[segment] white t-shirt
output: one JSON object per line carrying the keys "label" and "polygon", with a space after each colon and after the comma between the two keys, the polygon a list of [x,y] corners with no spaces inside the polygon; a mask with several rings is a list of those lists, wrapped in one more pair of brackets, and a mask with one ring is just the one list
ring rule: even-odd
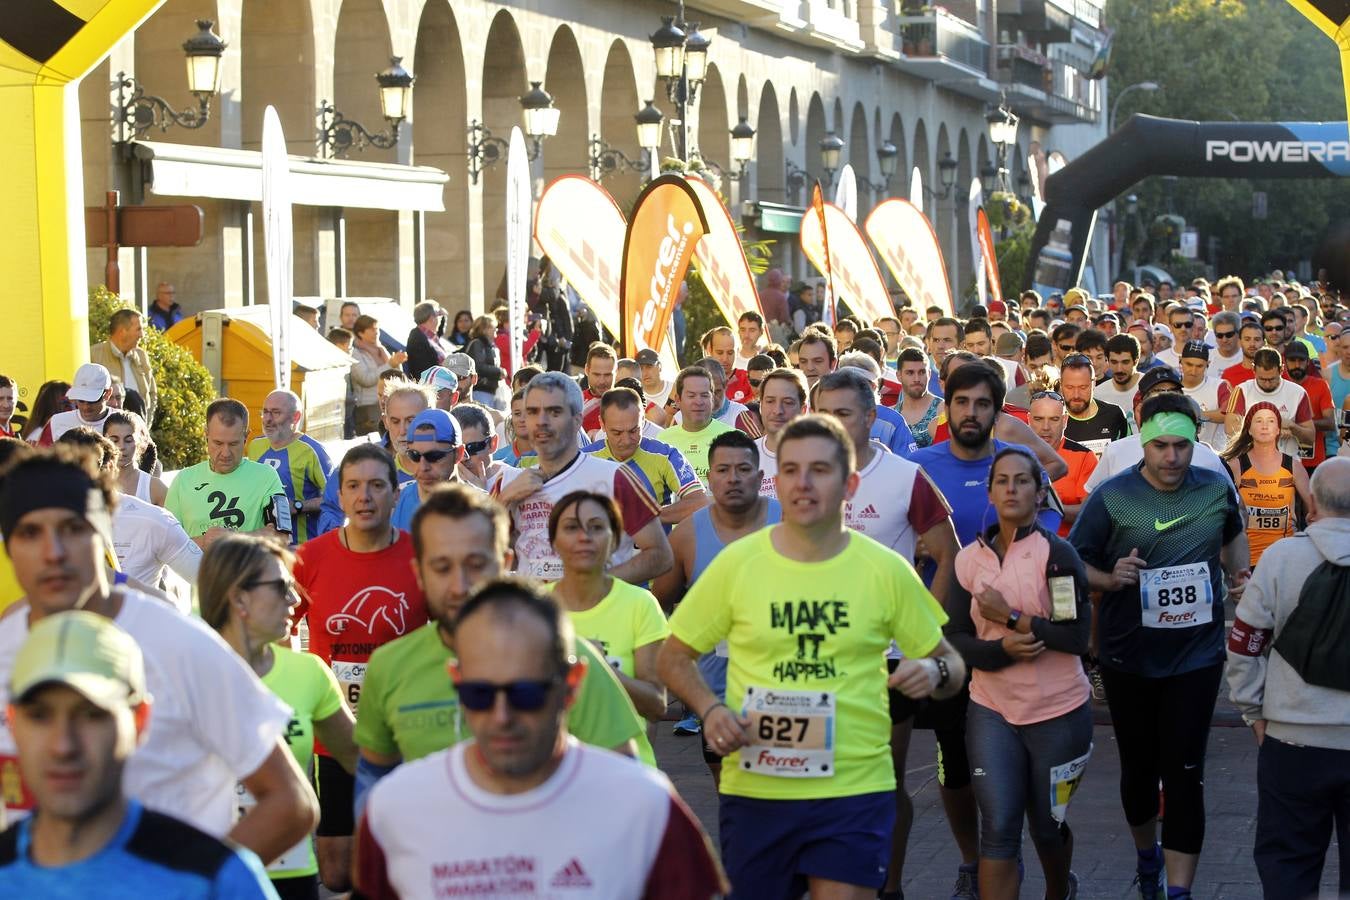
{"label": "white t-shirt", "polygon": [[1113,377],[1109,378],[1104,382],[1095,386],[1093,393],[1094,398],[1100,401],[1110,402],[1121,408],[1124,412],[1132,430],[1138,430],[1134,418],[1134,399],[1138,392],[1138,386],[1141,379],[1136,374],[1133,386],[1124,392],[1119,389]]}
{"label": "white t-shirt", "polygon": [[[614,498],[624,514],[625,527],[633,529],[621,537],[619,547],[612,556],[611,567],[625,562],[636,554],[636,548],[630,536],[647,522],[634,523],[631,518],[632,505],[645,501],[654,513],[655,502],[625,465],[585,453],[579,453],[567,467],[551,477],[535,492],[512,506],[510,512],[517,537],[515,544],[516,564],[519,574],[544,580],[556,580],[562,577],[562,563],[551,547],[548,534],[548,523],[554,504],[571,492],[584,490],[597,492]],[[504,474],[492,488],[495,495],[513,481],[522,469]]]}
{"label": "white t-shirt", "polygon": [[[1143,450],[1139,435],[1134,434],[1109,443],[1099,458],[1097,465],[1085,483],[1084,488],[1089,493],[1106,480],[1142,462],[1143,458]],[[1195,444],[1191,465],[1212,470],[1225,475],[1230,474],[1226,465],[1210,447],[1203,442]]]}
{"label": "white t-shirt", "polygon": [[759,463],[762,474],[762,480],[760,488],[760,496],[777,499],[775,478],[777,471],[776,453],[767,448],[767,434],[757,438],[754,442],[759,452]]}
{"label": "white t-shirt", "polygon": [[1229,368],[1240,363],[1244,358],[1240,349],[1235,355],[1228,357],[1223,356],[1217,353],[1212,353],[1208,365],[1207,374],[1216,378],[1221,378],[1224,371]]}
{"label": "white t-shirt", "polygon": [[[121,608],[114,620],[136,640],[144,654],[147,687],[153,701],[147,738],[127,763],[122,781],[127,794],[153,809],[177,817],[214,836],[222,837],[233,827],[235,783],[253,774],[273,751],[291,719],[291,709],[267,689],[243,661],[216,633],[198,619],[184,616],[162,601],[123,587]],[[24,604],[0,621],[0,704],[9,704],[8,688],[13,661],[28,632],[28,606]],[[16,749],[8,728],[0,721],[0,771],[7,780]],[[28,814],[23,805],[9,809],[10,797],[6,789],[7,816]]]}
{"label": "white t-shirt", "polygon": [[655,404],[659,407],[664,407],[672,391],[674,382],[670,381],[664,381],[661,388],[657,391],[648,391],[644,383],[644,392],[648,401]]}
{"label": "white t-shirt", "polygon": [[101,434],[107,418],[114,410],[110,407],[106,407],[103,415],[96,420],[90,421],[85,420],[81,417],[78,409],[69,410],[55,414],[49,421],[46,427],[39,433],[38,442],[43,443],[49,442],[53,443],[61,437],[66,431],[79,427],[85,427]]}
{"label": "white t-shirt", "polygon": [[[113,518],[113,544],[122,572],[144,584],[158,587],[167,565],[190,584],[195,582],[202,555],[201,549],[189,538],[176,518],[165,509],[133,496],[121,494]],[[180,607],[180,612],[187,614],[191,610]]]}
{"label": "white t-shirt", "polygon": [[[1274,392],[1263,391],[1254,378],[1239,384],[1230,399],[1230,414],[1244,416],[1247,408],[1262,402],[1271,403],[1279,409],[1282,422],[1286,424],[1297,422],[1301,416],[1305,421],[1314,417],[1307,393],[1303,387],[1282,377],[1277,388]],[[1279,438],[1277,445],[1282,453],[1301,459],[1298,439],[1290,435]]]}
{"label": "white t-shirt", "polygon": [[371,792],[358,833],[356,885],[373,896],[430,897],[569,897],[625,900],[648,895],[648,883],[670,883],[660,868],[690,864],[690,837],[699,833],[665,776],[649,767],[570,739],[558,769],[539,787],[514,795],[489,793],[474,783],[465,766],[469,741],[403,765],[377,783]]}
{"label": "white t-shirt", "polygon": [[919,505],[925,508],[924,519],[947,509],[939,491],[917,465],[890,452],[878,442],[871,441],[872,459],[858,472],[860,480],[852,500],[845,503],[845,524],[890,548],[913,563],[918,531],[932,527],[933,522],[925,521],[917,528],[911,513],[911,505],[921,481],[926,489]]}
{"label": "white t-shirt", "polygon": [[[1203,412],[1214,412],[1224,410],[1229,394],[1230,385],[1221,379],[1210,375],[1194,388],[1186,388],[1183,384],[1183,393],[1195,401]],[[1215,450],[1220,452],[1227,444],[1227,433],[1224,423],[1219,422],[1201,421],[1199,435],[1200,440]]]}

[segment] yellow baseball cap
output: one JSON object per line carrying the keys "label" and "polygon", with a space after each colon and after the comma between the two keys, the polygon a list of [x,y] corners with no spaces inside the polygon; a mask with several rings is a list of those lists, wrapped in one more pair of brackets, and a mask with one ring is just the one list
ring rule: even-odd
{"label": "yellow baseball cap", "polygon": [[10,679],[10,695],[14,702],[21,702],[38,687],[54,683],[67,685],[98,706],[108,710],[139,705],[147,697],[143,656],[135,640],[107,617],[82,610],[74,610],[46,616],[30,629],[29,635],[16,655]]}

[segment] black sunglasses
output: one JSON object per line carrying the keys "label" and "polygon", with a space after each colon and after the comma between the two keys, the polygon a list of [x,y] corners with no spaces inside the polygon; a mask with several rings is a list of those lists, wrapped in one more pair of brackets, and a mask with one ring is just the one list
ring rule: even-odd
{"label": "black sunglasses", "polygon": [[1175,330],[1189,329],[1193,327],[1193,321],[1187,321],[1185,322],[1172,322],[1171,327]]}
{"label": "black sunglasses", "polygon": [[1285,327],[1281,326],[1264,326],[1264,331],[1269,332],[1274,332],[1283,331]]}
{"label": "black sunglasses", "polygon": [[261,580],[256,580],[244,583],[242,586],[245,590],[253,590],[260,587],[271,586],[275,587],[281,595],[288,595],[295,590],[295,583],[292,579],[286,578],[277,578],[279,579]]}
{"label": "black sunglasses", "polygon": [[1071,344],[1061,344],[1057,346],[1061,352],[1068,353],[1073,353],[1075,349],[1075,345]]}
{"label": "black sunglasses", "polygon": [[491,438],[478,441],[469,442],[465,444],[465,450],[467,455],[475,455],[484,452],[490,446]]}
{"label": "black sunglasses", "polygon": [[1060,402],[1064,402],[1064,398],[1059,392],[1050,390],[1043,390],[1035,393],[1031,395],[1030,400],[1034,402],[1041,399],[1049,399]]}
{"label": "black sunglasses", "polygon": [[765,379],[754,379],[748,378],[748,383],[753,389],[758,390],[758,389]]}
{"label": "black sunglasses", "polygon": [[409,459],[414,463],[420,463],[423,459],[434,464],[450,456],[454,455],[455,450],[440,450],[420,451],[413,449],[406,450]]}
{"label": "black sunglasses", "polygon": [[1218,339],[1228,339],[1233,337],[1237,332],[1233,331],[1221,332],[1215,331],[1214,336]]}
{"label": "black sunglasses", "polygon": [[455,684],[460,703],[469,710],[479,712],[492,709],[498,693],[505,693],[508,704],[515,710],[526,712],[537,711],[545,705],[553,688],[560,682],[559,678],[544,680],[519,680],[501,684],[484,681],[460,681]]}

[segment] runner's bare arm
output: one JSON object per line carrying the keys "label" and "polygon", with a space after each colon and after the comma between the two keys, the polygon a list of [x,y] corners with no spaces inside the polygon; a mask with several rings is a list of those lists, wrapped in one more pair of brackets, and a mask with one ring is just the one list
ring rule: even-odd
{"label": "runner's bare arm", "polygon": [[308,835],[317,824],[319,811],[316,797],[282,738],[278,737],[271,752],[257,770],[240,780],[242,784],[256,799],[256,804],[237,822],[228,835],[231,840],[254,851],[265,864],[272,862]]}
{"label": "runner's bare arm", "polygon": [[[964,686],[967,671],[964,659],[945,638],[941,638],[933,650],[921,659],[903,658],[888,680],[888,686],[901,692],[912,699],[920,699],[928,697],[938,700],[953,696]],[[947,670],[946,678],[942,678],[941,667],[936,662],[941,659]]]}
{"label": "runner's bare arm", "polygon": [[[1221,555],[1222,565],[1229,580],[1228,597],[1233,604],[1239,601],[1251,574],[1249,542],[1245,531],[1239,533],[1223,547]],[[1296,461],[1294,466],[1300,466]]]}
{"label": "runner's bare arm", "polygon": [[1017,418],[1006,413],[1000,413],[996,422],[995,437],[1006,442],[1023,444],[1035,454],[1052,482],[1068,474],[1068,467],[1057,451],[1040,438],[1028,425]]}
{"label": "runner's bare arm", "polygon": [[650,588],[668,616],[676,605],[682,598],[688,586],[688,575],[692,568],[695,546],[695,534],[692,526],[682,525],[673,529],[668,538],[674,558],[674,564],[667,572],[653,580]]}
{"label": "runner's bare arm", "polygon": [[672,634],[665,641],[658,655],[657,674],[670,691],[703,720],[703,727],[708,746],[724,756],[749,743],[747,730],[750,720],[736,715],[712,692],[697,669],[696,661],[701,654]]}
{"label": "runner's bare arm", "polygon": [[711,496],[702,490],[698,490],[662,508],[660,512],[660,521],[667,525],[674,525],[683,521],[710,502]]}
{"label": "runner's bare arm", "polygon": [[927,554],[934,561],[936,568],[930,590],[939,603],[945,607],[955,579],[954,564],[959,545],[951,518],[947,516],[937,525],[922,533],[920,537]]}
{"label": "runner's bare arm", "polygon": [[358,750],[353,739],[353,732],[355,721],[349,708],[343,703],[335,713],[323,719],[314,721],[315,735],[327,749],[332,757],[350,774],[355,772]]}
{"label": "runner's bare arm", "polygon": [[1285,427],[1292,436],[1301,443],[1306,444],[1311,444],[1315,438],[1316,434],[1315,419],[1309,418],[1302,421],[1290,421],[1286,423]]}
{"label": "runner's bare arm", "polygon": [[[1134,548],[1129,556],[1119,558],[1110,571],[1103,571],[1088,563],[1084,563],[1086,570],[1090,589],[1098,591],[1117,591],[1130,584],[1138,584],[1138,572],[1148,563],[1138,555],[1138,549]],[[1243,538],[1245,544],[1245,534]]]}
{"label": "runner's bare arm", "polygon": [[653,642],[634,649],[634,662],[635,676],[630,677],[616,670],[615,674],[628,694],[639,714],[649,721],[658,721],[664,716],[667,706],[666,691],[658,676],[656,662],[660,647],[660,642]]}
{"label": "runner's bare arm", "polygon": [[610,570],[611,575],[633,584],[639,584],[649,581],[666,572],[673,566],[673,556],[667,538],[659,518],[654,518],[631,537],[638,551],[632,558]]}

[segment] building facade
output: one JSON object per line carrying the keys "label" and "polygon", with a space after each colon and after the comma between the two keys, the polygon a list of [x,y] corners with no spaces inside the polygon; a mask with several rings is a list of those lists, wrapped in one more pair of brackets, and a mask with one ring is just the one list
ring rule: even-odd
{"label": "building facade", "polygon": [[[409,304],[428,296],[452,310],[490,307],[505,269],[504,161],[469,178],[468,129],[476,121],[501,139],[522,119],[518,98],[540,80],[559,111],[557,135],[546,140],[532,166],[537,191],[559,174],[588,172],[592,139],[640,159],[633,116],[649,98],[672,121],[675,113],[656,77],[650,36],[677,4],[638,0],[522,0],[510,3],[436,0],[169,0],[82,82],[80,92],[86,205],[102,206],[106,190],[121,189],[124,203],[196,203],[205,212],[205,238],[198,247],[122,251],[123,293],[153,294],[156,282],[171,281],[187,311],[267,301],[255,173],[265,107],[277,108],[291,154],[308,159],[294,215],[296,296],[384,296]],[[1105,82],[1086,78],[1101,41],[1101,0],[950,0],[945,7],[894,0],[701,0],[684,11],[712,41],[707,74],[689,117],[691,143],[708,163],[732,171],[730,129],[743,117],[756,131],[755,154],[740,179],[723,183],[733,211],[755,235],[776,238],[776,261],[800,277],[809,274],[792,233],[765,233],[755,203],[801,206],[815,177],[825,178],[819,144],[831,132],[846,142],[841,157],[858,175],[860,217],[887,196],[906,196],[913,167],[935,193],[926,199],[958,297],[973,279],[965,197],[968,185],[994,158],[985,113],[1002,99],[1021,119],[1017,146],[1006,153],[1010,179],[1023,194],[1029,152],[1060,150],[1070,159],[1105,135]],[[226,43],[220,86],[205,127],[114,135],[109,116],[110,83],[122,71],[176,106],[193,105],[185,86],[183,41],[196,31],[195,19],[210,19]],[[384,127],[374,77],[396,55],[416,77],[411,109],[395,147],[352,152],[346,161],[327,160],[316,146],[317,114],[323,100],[373,131]],[[636,197],[642,175],[619,170],[602,182],[625,210]],[[883,184],[876,151],[887,140],[897,148],[897,175]],[[938,163],[949,155],[957,162],[955,188],[943,194]],[[90,283],[103,281],[104,251],[89,251]],[[673,155],[669,133],[660,154]]]}

